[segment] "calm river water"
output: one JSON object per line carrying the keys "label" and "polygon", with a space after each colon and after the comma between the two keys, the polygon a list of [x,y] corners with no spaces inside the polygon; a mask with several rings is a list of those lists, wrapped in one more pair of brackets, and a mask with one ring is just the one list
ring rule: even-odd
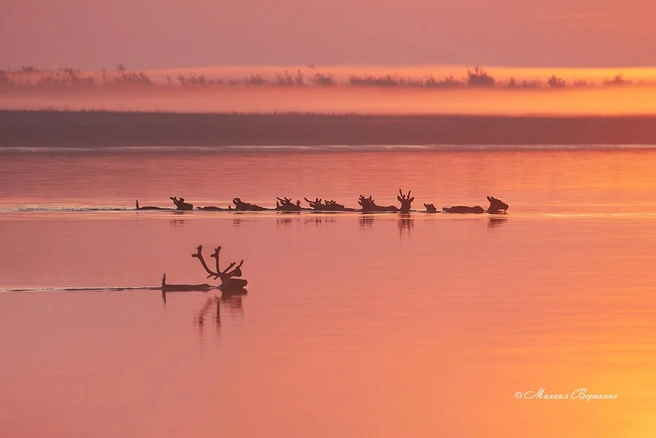
{"label": "calm river water", "polygon": [[[647,437],[656,434],[656,275],[656,150],[611,148],[506,149],[482,147],[462,150],[399,148],[354,151],[346,149],[138,149],[71,151],[2,151],[0,159],[0,435],[10,437],[400,437],[539,437],[554,436]],[[197,205],[227,206],[234,197],[273,208],[276,197],[328,198],[356,208],[358,195],[372,195],[380,205],[397,204],[398,189],[412,190],[415,210],[430,202],[438,206],[486,204],[486,194],[498,197],[511,206],[506,216],[426,214],[312,214],[134,211],[133,204],[170,206],[169,196],[180,196]],[[222,265],[244,259],[243,275],[249,282],[246,296],[221,297],[219,291],[167,293],[156,289],[164,272],[170,283],[212,283],[192,254],[202,244],[207,258],[215,246],[222,245]],[[611,399],[585,399],[585,395],[607,396]],[[202,325],[198,317],[209,301]]]}

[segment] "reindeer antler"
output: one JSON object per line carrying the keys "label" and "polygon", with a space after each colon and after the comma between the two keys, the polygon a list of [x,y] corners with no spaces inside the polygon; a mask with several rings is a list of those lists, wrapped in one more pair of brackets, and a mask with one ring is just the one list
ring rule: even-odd
{"label": "reindeer antler", "polygon": [[[192,257],[198,258],[205,271],[209,274],[208,277],[213,277],[221,280],[220,288],[224,288],[223,291],[230,290],[234,291],[243,289],[248,282],[244,279],[231,277],[241,277],[242,273],[241,268],[245,260],[241,260],[238,265],[234,262],[230,263],[224,270],[220,270],[219,258],[221,246],[217,247],[212,255],[210,256],[216,258],[216,272],[213,272],[207,265],[202,254],[202,245],[198,245],[196,253],[192,254]],[[165,276],[162,281],[165,282]]]}
{"label": "reindeer antler", "polygon": [[[218,278],[219,276],[218,272],[212,272],[209,268],[204,260],[202,253],[202,245],[197,246],[197,253],[190,255],[193,257],[195,257],[199,259],[203,267],[206,271],[209,274],[207,278],[211,277]],[[218,267],[218,256],[217,258],[217,269]],[[217,253],[220,248],[220,246],[217,250]]]}
{"label": "reindeer antler", "polygon": [[220,275],[226,275],[229,270],[234,266],[235,266],[236,262],[232,262],[227,268],[220,273]]}
{"label": "reindeer antler", "polygon": [[414,200],[414,198],[410,199],[411,191],[408,191],[408,194],[406,195],[403,194],[402,189],[399,189],[399,191],[400,197],[397,197],[399,201],[408,200]]}
{"label": "reindeer antler", "polygon": [[399,192],[400,196],[397,196],[398,201],[401,202],[401,207],[400,212],[403,213],[408,213],[410,210],[412,201],[414,200],[414,197],[410,198],[411,192],[409,190],[407,195],[404,195],[401,189],[399,189]]}
{"label": "reindeer antler", "polygon": [[197,253],[191,255],[199,259],[202,265],[208,274],[208,278],[211,277],[217,278],[232,277],[234,276],[239,277],[242,275],[241,269],[240,269],[244,262],[242,259],[238,265],[234,262],[230,263],[226,269],[220,271],[219,262],[219,258],[221,246],[217,247],[212,255],[210,256],[216,259],[216,272],[211,271],[207,265],[203,257],[202,252],[202,245],[197,246]]}
{"label": "reindeer antler", "polygon": [[219,267],[219,255],[221,248],[221,246],[217,246],[219,247],[215,248],[215,252],[210,256],[216,259],[216,267],[217,277],[219,274],[217,273],[221,272],[220,268]]}
{"label": "reindeer antler", "polygon": [[231,263],[231,264],[227,269],[222,272],[222,274],[226,275],[229,277],[240,277],[242,274],[241,269],[240,269],[243,264],[244,260],[241,260],[239,264],[231,271],[227,272],[229,269],[235,265],[235,262]]}
{"label": "reindeer antler", "polygon": [[316,209],[317,208],[322,206],[322,199],[317,197],[314,201],[309,200],[308,198],[304,197],[305,200],[311,207]]}

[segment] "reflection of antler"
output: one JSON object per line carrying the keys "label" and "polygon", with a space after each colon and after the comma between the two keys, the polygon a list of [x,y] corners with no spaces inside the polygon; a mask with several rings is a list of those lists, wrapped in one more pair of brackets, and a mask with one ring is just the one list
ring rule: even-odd
{"label": "reflection of antler", "polygon": [[207,313],[214,307],[214,304],[216,304],[216,322],[220,324],[220,313],[219,298],[215,296],[213,297],[208,297],[205,304],[198,313],[196,319],[199,325],[203,324]]}

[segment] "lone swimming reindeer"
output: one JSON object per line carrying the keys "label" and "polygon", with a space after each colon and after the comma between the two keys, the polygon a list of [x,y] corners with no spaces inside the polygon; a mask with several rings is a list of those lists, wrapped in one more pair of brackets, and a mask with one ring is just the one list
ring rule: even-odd
{"label": "lone swimming reindeer", "polygon": [[219,257],[221,246],[217,247],[211,257],[216,258],[216,272],[212,271],[207,265],[202,254],[202,245],[198,245],[196,254],[192,254],[192,257],[198,258],[203,267],[208,274],[208,278],[213,277],[221,280],[221,284],[219,287],[224,293],[244,293],[245,291],[244,287],[248,284],[247,280],[234,277],[241,277],[242,274],[241,267],[244,261],[242,259],[239,264],[232,262],[226,269],[221,270],[219,266]]}
{"label": "lone swimming reindeer", "polygon": [[213,289],[219,289],[226,294],[243,294],[247,292],[244,288],[247,284],[247,280],[240,278],[242,274],[241,267],[243,264],[243,259],[239,264],[232,262],[226,269],[222,270],[219,267],[219,255],[221,247],[217,247],[211,257],[216,258],[216,271],[212,271],[207,265],[202,254],[202,245],[198,245],[196,253],[192,254],[192,257],[198,258],[203,267],[208,274],[208,278],[221,279],[221,284],[217,286],[210,285],[205,283],[192,285],[188,284],[166,284],[166,273],[162,279],[161,289],[163,293],[170,292],[197,291],[206,292]]}

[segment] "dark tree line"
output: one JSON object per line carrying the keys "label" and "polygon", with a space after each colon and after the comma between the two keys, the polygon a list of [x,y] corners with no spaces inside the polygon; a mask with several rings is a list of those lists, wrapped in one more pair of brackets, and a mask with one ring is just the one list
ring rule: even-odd
{"label": "dark tree line", "polygon": [[299,87],[313,86],[318,87],[348,86],[353,87],[383,87],[442,88],[447,89],[466,88],[552,89],[587,87],[604,87],[633,85],[633,81],[625,79],[621,73],[600,83],[577,80],[568,82],[564,79],[553,75],[544,81],[532,80],[520,80],[513,77],[506,80],[498,80],[481,67],[468,69],[465,77],[459,79],[451,75],[437,80],[432,74],[421,77],[412,77],[395,74],[374,75],[370,74],[351,74],[345,82],[339,82],[330,72],[316,72],[316,67],[311,64],[308,68],[313,73],[308,79],[300,69],[293,73],[286,70],[276,74],[274,78],[268,78],[256,72],[241,79],[210,78],[205,75],[180,75],[176,77],[167,76],[165,83],[157,83],[144,72],[128,70],[123,64],[119,64],[114,71],[86,72],[71,68],[64,68],[57,70],[41,70],[33,66],[24,66],[15,70],[0,70],[0,88],[102,88],[125,87],[258,87],[266,86]]}

